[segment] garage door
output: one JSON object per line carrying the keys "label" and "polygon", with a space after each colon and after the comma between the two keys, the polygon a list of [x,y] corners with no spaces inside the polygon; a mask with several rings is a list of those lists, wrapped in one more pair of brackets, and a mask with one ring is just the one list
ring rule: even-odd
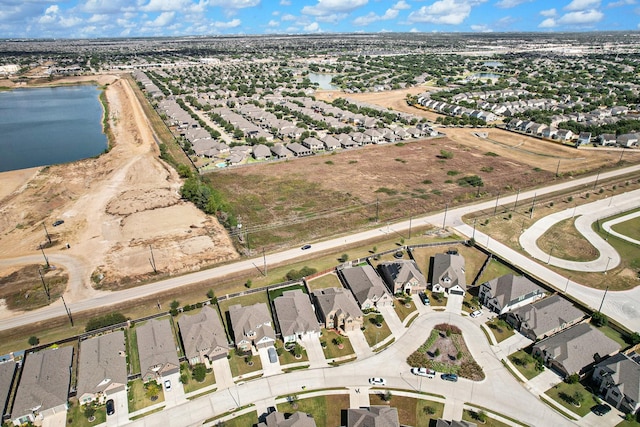
{"label": "garage door", "polygon": [[448,292],[452,295],[464,295],[464,292],[463,291],[455,290],[451,290]]}

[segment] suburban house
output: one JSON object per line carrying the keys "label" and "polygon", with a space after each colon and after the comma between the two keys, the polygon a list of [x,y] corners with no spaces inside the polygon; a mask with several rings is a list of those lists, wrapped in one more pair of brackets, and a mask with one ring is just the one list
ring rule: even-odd
{"label": "suburban house", "polygon": [[229,307],[229,315],[234,336],[236,347],[243,351],[249,351],[252,345],[258,348],[265,348],[273,345],[276,339],[269,310],[265,303],[257,303],[250,306],[233,305]]}
{"label": "suburban house", "polygon": [[322,321],[327,329],[341,329],[346,332],[362,328],[363,322],[363,314],[360,308],[351,293],[343,288],[327,288],[314,291],[313,294],[316,304],[319,309]]}
{"label": "suburban house", "polygon": [[7,411],[8,403],[12,385],[15,376],[16,370],[16,363],[13,359],[0,363],[0,420]]}
{"label": "suburban house", "polygon": [[400,425],[397,408],[386,406],[371,406],[367,408],[347,409],[347,427],[362,427],[366,426],[377,427],[400,427]]}
{"label": "suburban house", "polygon": [[198,314],[182,315],[178,322],[179,329],[187,360],[191,366],[200,363],[204,363],[208,368],[211,361],[226,357],[230,347],[225,330],[220,319],[217,310],[210,305],[205,305]]}
{"label": "suburban house", "polygon": [[277,411],[270,414],[266,417],[264,422],[258,423],[256,427],[317,427],[314,418],[309,414],[302,412],[296,412],[290,415],[289,418],[285,418],[285,414]]}
{"label": "suburban house", "polygon": [[382,280],[370,264],[362,266],[347,268],[339,271],[339,275],[348,288],[352,291],[356,300],[362,310],[371,309],[378,307],[389,306],[393,305],[393,297],[387,290]]}
{"label": "suburban house", "polygon": [[286,291],[280,296],[274,299],[274,305],[276,317],[281,335],[284,342],[295,342],[305,336],[309,336],[319,338],[320,334],[320,326],[312,304],[308,295],[299,289]]}
{"label": "suburban house", "polygon": [[77,397],[81,404],[97,401],[101,403],[107,400],[109,395],[126,389],[128,380],[127,373],[125,340],[124,331],[118,330],[107,334],[97,336],[80,342],[78,361]]}
{"label": "suburban house", "polygon": [[154,380],[159,381],[164,376],[179,372],[179,362],[171,324],[169,318],[153,319],[141,325],[136,327],[136,336],[140,362],[141,374],[144,383]]}
{"label": "suburban house", "polygon": [[477,424],[475,423],[470,422],[462,420],[458,421],[452,420],[453,421],[449,421],[442,419],[438,419],[436,422],[435,427],[477,427]]}
{"label": "suburban house", "polygon": [[271,149],[267,146],[263,144],[258,144],[253,147],[252,152],[254,158],[258,160],[263,160],[270,159],[271,157]]}
{"label": "suburban house", "polygon": [[460,295],[464,296],[466,289],[465,266],[465,262],[463,257],[456,253],[440,253],[432,257],[431,280],[432,292]]}
{"label": "suburban house", "polygon": [[578,136],[577,143],[576,141],[576,146],[578,146],[588,144],[591,142],[591,133],[589,132],[581,132]]}
{"label": "suburban house", "polygon": [[530,339],[534,341],[539,340],[552,335],[575,324],[580,322],[584,319],[585,313],[580,310],[567,300],[556,294],[543,299],[529,305],[522,306],[507,313],[505,320],[522,334]]}
{"label": "suburban house", "polygon": [[395,260],[397,261],[384,262],[380,263],[377,268],[380,272],[383,279],[392,294],[402,293],[411,294],[416,294],[426,290],[427,283],[425,278],[414,260]]}
{"label": "suburban house", "polygon": [[516,276],[512,274],[507,274],[482,284],[479,289],[479,301],[491,310],[499,314],[503,314],[514,309],[531,303],[543,298],[545,294],[543,289],[524,276]]}
{"label": "suburban house", "polygon": [[587,323],[581,323],[533,344],[532,356],[541,356],[547,366],[566,376],[576,373],[583,375],[594,363],[598,363],[608,356],[618,352],[620,348],[618,343],[607,336],[601,331]]}
{"label": "suburban house", "polygon": [[24,363],[12,410],[12,420],[15,425],[20,425],[41,420],[50,415],[66,411],[72,370],[73,353],[74,347],[69,346],[43,350],[35,353],[26,353]]}
{"label": "suburban house", "polygon": [[599,393],[603,396],[605,401],[609,403],[616,408],[626,413],[637,413],[640,408],[640,354],[633,352],[627,354],[619,353],[601,362],[596,365],[593,373],[592,378],[597,385]]}

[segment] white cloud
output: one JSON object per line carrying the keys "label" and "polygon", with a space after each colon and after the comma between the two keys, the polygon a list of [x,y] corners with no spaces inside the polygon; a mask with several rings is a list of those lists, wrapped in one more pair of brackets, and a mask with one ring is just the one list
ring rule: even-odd
{"label": "white cloud", "polygon": [[93,14],[88,20],[87,22],[92,23],[108,22],[111,18],[108,14]]}
{"label": "white cloud", "polygon": [[260,0],[209,0],[208,3],[211,6],[218,6],[223,8],[232,9],[240,9],[252,7],[256,6],[260,4]]}
{"label": "white cloud", "polygon": [[223,29],[236,28],[240,26],[241,24],[241,20],[237,18],[230,21],[225,22],[221,21],[217,21],[212,24],[215,29]]}
{"label": "white cloud", "polygon": [[421,32],[416,28],[411,28],[409,32],[412,33],[416,33]]}
{"label": "white cloud", "polygon": [[459,25],[469,16],[473,6],[477,6],[486,0],[439,0],[428,6],[423,6],[418,10],[409,14],[408,21],[411,23],[421,22],[419,23],[428,23],[452,25]]}
{"label": "white cloud", "polygon": [[540,15],[547,17],[553,17],[557,15],[557,12],[555,8],[551,8],[553,9],[549,9],[540,11]]}
{"label": "white cloud", "polygon": [[274,20],[270,20],[267,25],[270,27],[275,27],[279,26],[279,22]]}
{"label": "white cloud", "polygon": [[37,20],[41,24],[50,24],[55,22],[58,16],[59,11],[59,7],[57,5],[53,5],[48,7],[45,11],[45,13]]}
{"label": "white cloud", "polygon": [[406,10],[411,9],[411,7],[405,0],[401,0],[393,6],[392,5],[392,9],[401,10]]}
{"label": "white cloud", "polygon": [[323,16],[341,13],[347,13],[352,11],[367,4],[369,0],[318,0],[318,3],[314,6],[307,5],[302,8],[301,13],[308,15],[319,16]]}
{"label": "white cloud", "polygon": [[297,19],[297,17],[291,14],[286,14],[281,17],[282,22],[283,21],[296,21]]}
{"label": "white cloud", "polygon": [[538,25],[539,28],[553,28],[557,26],[556,20],[553,18],[547,18]]}
{"label": "white cloud", "polygon": [[321,31],[319,24],[316,22],[314,22],[307,25],[304,27],[304,31],[309,32],[317,32]]}
{"label": "white cloud", "polygon": [[600,0],[574,0],[563,8],[566,10],[571,11],[577,11],[596,8],[600,6]]}
{"label": "white cloud", "polygon": [[476,32],[492,32],[492,30],[487,26],[483,24],[481,25],[472,25],[470,26],[471,30],[475,31]]}
{"label": "white cloud", "polygon": [[587,10],[572,12],[565,14],[557,21],[561,24],[572,25],[588,25],[596,23],[602,20],[605,14],[595,9],[590,9],[592,10]]}
{"label": "white cloud", "polygon": [[617,0],[619,1],[614,1],[607,4],[607,7],[610,8],[625,6],[630,5],[635,5],[637,1],[633,0]]}
{"label": "white cloud", "polygon": [[337,14],[333,14],[321,16],[316,16],[316,20],[320,22],[337,23],[340,21],[344,20],[347,16],[347,14],[343,13],[339,13]]}
{"label": "white cloud", "polygon": [[524,3],[534,1],[532,0],[499,0],[496,4],[497,7],[502,8],[512,8]]}
{"label": "white cloud", "polygon": [[153,21],[150,21],[146,23],[147,26],[156,27],[164,27],[168,25],[172,22],[175,17],[175,12],[173,11],[169,11],[171,12],[163,12],[158,15]]}
{"label": "white cloud", "polygon": [[380,21],[385,20],[395,19],[398,15],[399,11],[393,8],[389,8],[391,9],[387,9],[384,15],[378,15],[373,12],[371,12],[366,15],[356,18],[353,22],[354,25],[361,26],[366,26],[372,23]]}
{"label": "white cloud", "polygon": [[290,0],[280,0],[280,3],[278,3],[282,6],[290,6],[292,4]]}

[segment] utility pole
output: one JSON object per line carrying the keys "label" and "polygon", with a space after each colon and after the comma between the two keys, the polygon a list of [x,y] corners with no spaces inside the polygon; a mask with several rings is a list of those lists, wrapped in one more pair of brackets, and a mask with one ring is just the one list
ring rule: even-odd
{"label": "utility pole", "polygon": [[622,161],[623,155],[625,151],[623,147],[621,150],[621,155],[619,159],[618,163],[621,163]]}
{"label": "utility pole", "polygon": [[70,309],[68,307],[62,295],[61,294],[61,298],[63,302],[63,304],[64,306],[68,316],[71,324],[71,326],[75,326],[74,325]]}
{"label": "utility pole", "polygon": [[496,214],[499,200],[500,192],[498,192],[498,194],[496,198],[496,204],[495,204],[493,216],[497,215]]}
{"label": "utility pole", "polygon": [[559,172],[560,162],[561,161],[559,158],[558,162],[555,176],[557,177],[559,176]]}
{"label": "utility pole", "polygon": [[50,267],[50,265],[47,257],[44,252],[42,245],[40,243],[40,246],[39,246],[45,260],[47,268],[48,270]]}
{"label": "utility pole", "polygon": [[49,301],[51,300],[50,296],[50,292],[46,284],[40,268],[38,268],[38,272],[42,282],[43,287]]}
{"label": "utility pole", "polygon": [[604,302],[606,295],[608,291],[609,285],[607,284],[605,291],[603,295],[603,297],[601,301],[600,308],[599,306],[598,312],[601,312]]}
{"label": "utility pole", "polygon": [[473,240],[475,243],[475,238],[476,224],[477,218],[474,218],[473,227],[472,241]]}
{"label": "utility pole", "polygon": [[535,201],[537,193],[534,193],[534,197],[532,202],[532,206],[530,212],[530,219],[532,219],[533,213],[534,211]]}
{"label": "utility pole", "polygon": [[379,200],[377,196],[376,198],[376,215],[375,219],[376,223],[377,224],[379,220]]}
{"label": "utility pole", "polygon": [[154,256],[153,252],[152,247],[150,244],[149,246],[151,254],[151,258],[149,260],[153,269],[154,273],[157,274],[157,271]]}
{"label": "utility pole", "polygon": [[520,191],[520,189],[518,188],[515,201],[513,209],[513,211],[515,211],[517,207],[518,199]]}
{"label": "utility pole", "polygon": [[43,225],[47,239],[50,245],[52,242],[51,238],[46,227],[46,225],[43,221]]}
{"label": "utility pole", "polygon": [[410,216],[409,223],[409,234],[408,239],[411,239],[411,232],[412,220],[412,216]]}
{"label": "utility pole", "polygon": [[594,183],[593,189],[594,191],[596,187],[598,182],[599,178],[600,171],[598,171],[595,182]]}
{"label": "utility pole", "polygon": [[264,246],[263,248],[263,258],[264,272],[265,278],[267,275],[267,267],[265,251]]}
{"label": "utility pole", "polygon": [[448,204],[445,204],[445,209],[443,223],[442,229],[444,230],[445,229],[446,219],[448,208]]}

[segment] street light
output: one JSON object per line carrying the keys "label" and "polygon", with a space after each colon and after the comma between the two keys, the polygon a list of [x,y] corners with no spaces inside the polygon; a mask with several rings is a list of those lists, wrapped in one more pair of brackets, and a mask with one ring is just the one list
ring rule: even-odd
{"label": "street light", "polygon": [[550,259],[551,261],[552,254],[554,247],[555,246],[552,246],[550,251],[548,259],[547,264],[550,264]]}
{"label": "street light", "polygon": [[606,275],[607,274],[608,266],[611,260],[611,257],[608,257],[608,261],[607,262],[603,273]]}

